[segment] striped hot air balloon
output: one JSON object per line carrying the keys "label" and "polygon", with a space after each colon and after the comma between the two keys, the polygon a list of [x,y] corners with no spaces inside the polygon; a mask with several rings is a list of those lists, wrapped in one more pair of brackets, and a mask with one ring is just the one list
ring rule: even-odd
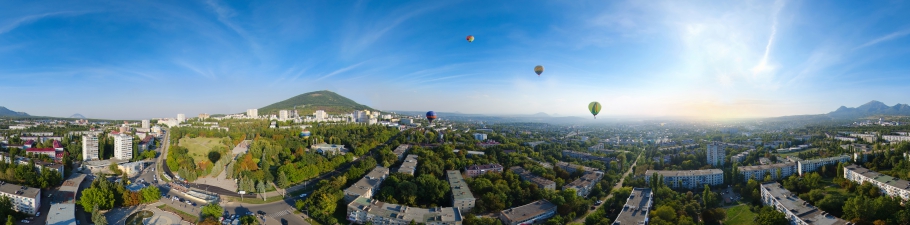
{"label": "striped hot air balloon", "polygon": [[428,119],[430,123],[433,123],[431,122],[437,118],[437,117],[436,113],[433,111],[428,111],[426,114],[426,118]]}
{"label": "striped hot air balloon", "polygon": [[541,75],[544,70],[544,67],[541,65],[537,65],[534,69],[535,73],[539,76]]}
{"label": "striped hot air balloon", "polygon": [[466,38],[466,39],[469,43],[474,41],[474,39],[475,39],[473,35],[468,35]]}
{"label": "striped hot air balloon", "polygon": [[595,101],[590,103],[589,103],[588,107],[589,111],[594,117],[596,120],[596,115],[599,113],[602,108],[601,104],[599,102]]}

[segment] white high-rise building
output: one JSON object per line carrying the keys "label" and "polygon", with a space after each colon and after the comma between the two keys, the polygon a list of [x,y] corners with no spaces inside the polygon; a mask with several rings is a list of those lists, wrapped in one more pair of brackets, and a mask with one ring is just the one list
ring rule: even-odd
{"label": "white high-rise building", "polygon": [[279,119],[280,121],[284,121],[288,119],[288,110],[280,110],[279,113]]}
{"label": "white high-rise building", "polygon": [[186,121],[186,117],[185,114],[177,114],[177,121],[178,123],[182,123]]}
{"label": "white high-rise building", "polygon": [[250,118],[258,118],[258,109],[248,109],[246,115]]}
{"label": "white high-rise building", "polygon": [[141,127],[144,129],[149,129],[150,127],[150,120],[142,120],[141,125],[142,123]]}
{"label": "white high-rise building", "polygon": [[133,137],[130,135],[121,134],[114,136],[114,158],[121,160],[129,160],[132,158],[133,150],[133,145],[132,141]]}
{"label": "white high-rise building", "polygon": [[315,117],[317,121],[322,121],[326,119],[327,117],[327,115],[325,111],[323,110],[318,110],[314,113],[314,117]]}
{"label": "white high-rise building", "polygon": [[83,161],[94,160],[99,159],[99,141],[97,136],[91,135],[84,135],[82,138],[82,151]]}
{"label": "white high-rise building", "polygon": [[724,165],[725,153],[725,144],[717,142],[714,142],[707,145],[706,159],[708,164],[712,165],[716,167],[720,167]]}

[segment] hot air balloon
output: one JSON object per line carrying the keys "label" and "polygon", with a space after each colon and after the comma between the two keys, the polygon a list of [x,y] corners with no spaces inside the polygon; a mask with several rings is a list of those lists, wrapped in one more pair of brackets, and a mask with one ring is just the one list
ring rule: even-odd
{"label": "hot air balloon", "polygon": [[428,119],[431,124],[437,117],[436,113],[433,111],[428,111],[426,114],[426,118]]}
{"label": "hot air balloon", "polygon": [[466,38],[466,39],[469,43],[474,41],[474,39],[475,39],[473,35],[468,35]]}
{"label": "hot air balloon", "polygon": [[544,70],[544,67],[541,65],[537,65],[534,69],[534,70],[539,77]]}
{"label": "hot air balloon", "polygon": [[589,102],[588,108],[591,114],[594,115],[594,116],[596,120],[596,116],[600,111],[602,107],[600,103],[595,101],[590,103]]}

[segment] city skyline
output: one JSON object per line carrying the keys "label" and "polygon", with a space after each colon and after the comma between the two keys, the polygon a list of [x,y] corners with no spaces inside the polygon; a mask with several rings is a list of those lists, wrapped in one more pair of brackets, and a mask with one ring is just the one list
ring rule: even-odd
{"label": "city skyline", "polygon": [[[61,1],[49,8],[45,3],[0,2],[0,88],[6,92],[0,106],[34,115],[64,117],[79,113],[89,118],[134,119],[205,113],[241,113],[311,91],[328,90],[381,110],[456,112],[486,114],[532,114],[540,112],[565,116],[587,116],[587,104],[595,100],[603,104],[600,118],[629,117],[747,118],[829,113],[841,106],[855,107],[875,99],[887,104],[910,103],[905,96],[910,84],[906,59],[910,48],[907,3],[854,3],[769,1],[684,3],[671,1],[637,2],[530,2],[521,5],[496,2],[423,2],[411,3],[359,2],[341,6],[329,3],[261,2],[238,4],[211,0],[207,1],[141,2],[94,1],[75,3]],[[541,64],[547,69],[539,78],[532,69]],[[473,34],[477,39],[470,44],[463,38]]]}

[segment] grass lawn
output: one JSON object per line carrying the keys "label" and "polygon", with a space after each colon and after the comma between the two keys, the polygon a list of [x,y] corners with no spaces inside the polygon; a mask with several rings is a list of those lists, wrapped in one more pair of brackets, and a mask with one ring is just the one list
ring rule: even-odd
{"label": "grass lawn", "polygon": [[817,148],[811,148],[809,149],[798,151],[791,152],[780,154],[780,157],[795,156],[800,153],[803,152],[808,151],[817,150]]}
{"label": "grass lawn", "polygon": [[164,211],[172,212],[176,214],[182,218],[183,220],[196,222],[194,221],[199,221],[199,217],[190,214],[172,207],[167,205],[162,204],[162,205],[156,207]]}
{"label": "grass lawn", "polygon": [[754,224],[757,214],[749,210],[749,206],[744,204],[736,206],[727,209],[726,214],[726,218],[723,222],[723,224]]}
{"label": "grass lawn", "polygon": [[193,158],[194,162],[199,163],[199,162],[208,161],[208,155],[209,151],[216,146],[222,146],[228,148],[221,143],[221,138],[214,138],[199,137],[195,138],[184,138],[180,139],[179,146],[184,147],[188,149],[188,155]]}

